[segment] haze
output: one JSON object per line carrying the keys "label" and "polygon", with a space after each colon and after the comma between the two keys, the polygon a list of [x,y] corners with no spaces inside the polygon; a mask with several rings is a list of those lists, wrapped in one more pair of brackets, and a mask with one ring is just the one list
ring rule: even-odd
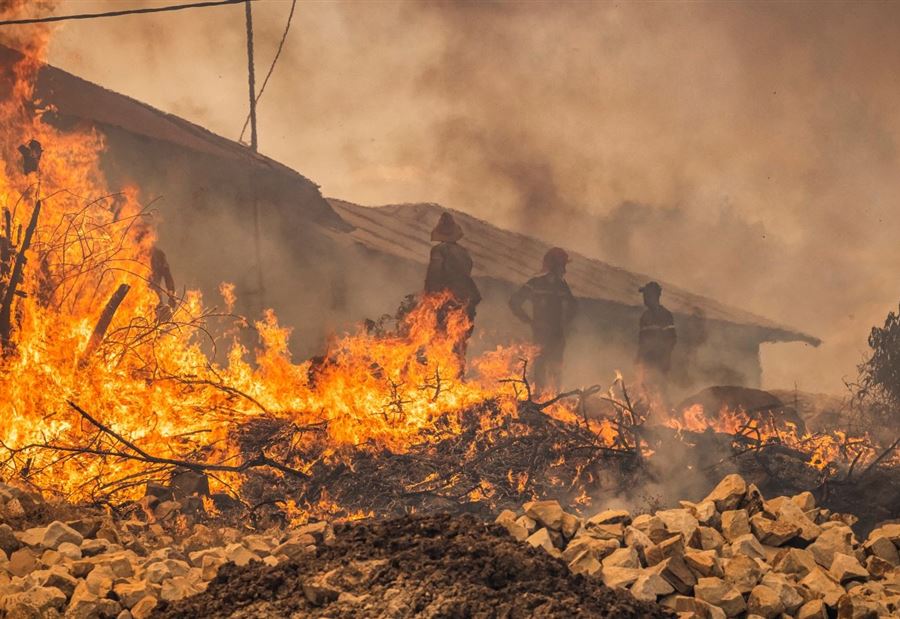
{"label": "haze", "polygon": [[[900,3],[519,3],[299,2],[289,38],[259,108],[260,150],[320,183],[324,194],[366,204],[433,201],[680,285],[804,330],[826,341],[818,350],[801,344],[770,345],[763,351],[764,385],[840,393],[864,353],[869,329],[897,306],[900,220],[898,153],[900,134]],[[54,35],[50,61],[59,67],[236,139],[247,114],[246,56],[243,5],[167,14],[65,23]],[[283,29],[290,1],[254,2],[257,74],[264,76]],[[68,1],[54,9],[59,14],[109,9],[110,2]],[[159,3],[130,1],[115,5],[147,6]]]}

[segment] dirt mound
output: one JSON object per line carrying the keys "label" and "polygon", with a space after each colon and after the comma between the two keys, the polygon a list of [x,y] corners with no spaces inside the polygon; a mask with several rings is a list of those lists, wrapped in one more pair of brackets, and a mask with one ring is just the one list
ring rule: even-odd
{"label": "dirt mound", "polygon": [[565,564],[513,539],[499,526],[486,524],[472,516],[437,515],[424,517],[405,517],[397,520],[338,525],[333,542],[315,552],[273,567],[254,563],[242,569],[230,564],[223,567],[204,593],[158,608],[157,618],[288,618],[294,616],[366,618],[411,617],[451,618],[478,617],[567,617],[674,617],[657,605],[637,601],[628,594],[608,588],[599,581],[571,574]]}

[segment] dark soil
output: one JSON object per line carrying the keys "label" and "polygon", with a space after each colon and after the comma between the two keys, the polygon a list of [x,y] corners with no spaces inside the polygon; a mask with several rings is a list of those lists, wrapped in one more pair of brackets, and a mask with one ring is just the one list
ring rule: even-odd
{"label": "dark soil", "polygon": [[471,618],[675,617],[658,605],[638,601],[625,592],[611,590],[598,580],[572,574],[564,563],[509,536],[500,526],[486,524],[472,515],[437,515],[337,525],[335,540],[307,557],[273,567],[254,564],[240,569],[232,564],[225,565],[203,594],[157,608],[156,618],[164,619],[325,617],[338,618]]}

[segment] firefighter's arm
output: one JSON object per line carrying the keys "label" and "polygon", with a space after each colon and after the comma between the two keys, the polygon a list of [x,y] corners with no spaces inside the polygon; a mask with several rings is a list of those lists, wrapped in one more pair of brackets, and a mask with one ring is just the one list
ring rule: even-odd
{"label": "firefighter's arm", "polygon": [[525,284],[509,298],[509,305],[510,309],[514,315],[522,321],[528,324],[532,323],[532,319],[523,308],[525,302],[531,299],[532,293],[530,286]]}

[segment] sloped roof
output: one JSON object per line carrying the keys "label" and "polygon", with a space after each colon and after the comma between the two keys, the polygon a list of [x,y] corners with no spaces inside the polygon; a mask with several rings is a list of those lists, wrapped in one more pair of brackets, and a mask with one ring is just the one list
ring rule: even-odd
{"label": "sloped roof", "polygon": [[[373,250],[424,264],[429,256],[430,233],[441,212],[449,210],[466,232],[462,243],[473,255],[475,276],[492,278],[518,284],[535,275],[549,245],[538,239],[499,228],[489,223],[462,212],[444,208],[436,204],[402,204],[377,207],[366,207],[329,197],[329,202],[338,214],[355,228],[350,234],[358,243]],[[643,306],[638,287],[655,278],[633,272],[569,251],[572,260],[567,270],[567,280],[575,295],[581,298],[601,300],[634,307]],[[821,341],[814,337],[738,308],[730,307],[710,298],[691,293],[677,286],[658,280],[663,285],[665,305],[674,313],[689,316],[701,313],[705,318],[760,329],[763,341],[801,341],[816,345]]]}
{"label": "sloped roof", "polygon": [[[253,165],[260,169],[276,173],[280,177],[318,190],[318,185],[284,164],[254,152],[244,144],[225,138],[182,118],[159,110],[143,102],[105,88],[50,65],[42,65],[37,79],[35,95],[41,102],[52,104],[62,116],[85,121],[101,127],[115,127],[132,134],[175,145],[186,149],[243,165]],[[10,69],[23,57],[19,51],[0,44],[0,87],[11,78]],[[315,214],[323,223],[340,226],[343,222],[329,209],[325,200],[312,204],[305,204],[307,208],[319,207]]]}

